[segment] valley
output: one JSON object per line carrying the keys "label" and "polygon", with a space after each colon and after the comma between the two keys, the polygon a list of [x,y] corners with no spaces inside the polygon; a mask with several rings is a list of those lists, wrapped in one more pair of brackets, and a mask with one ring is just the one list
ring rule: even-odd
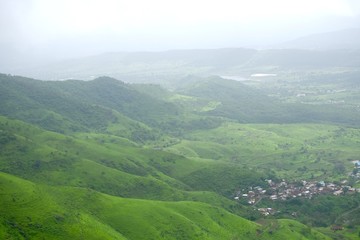
{"label": "valley", "polygon": [[[169,52],[147,56],[148,69],[131,65],[138,70],[133,77],[142,82],[123,82],[119,79],[104,76],[88,81],[79,80],[47,81],[0,73],[0,205],[0,239],[274,239],[358,239],[360,232],[360,183],[357,162],[360,157],[360,124],[358,72],[355,58],[349,59],[338,68],[329,60],[322,65],[311,68],[298,61],[288,62],[291,54],[314,55],[312,51],[255,51],[240,49],[234,51],[222,49],[215,52],[224,65],[217,65],[211,51]],[[357,52],[330,51],[318,57],[323,60],[330,56],[354,56]],[[151,62],[164,57],[176,59],[179,68],[169,72],[174,66],[167,63]],[[243,56],[237,61],[222,61],[234,53]],[[139,52],[137,57],[130,54],[120,57],[134,59],[143,58],[143,54]],[[148,74],[156,74],[156,68],[161,76],[155,81]],[[188,59],[187,65],[180,64],[179,59]],[[188,67],[194,68],[197,75],[191,75]],[[269,59],[274,59],[275,68],[269,65]],[[242,76],[233,81],[231,76]],[[253,73],[267,73],[260,76]]]}

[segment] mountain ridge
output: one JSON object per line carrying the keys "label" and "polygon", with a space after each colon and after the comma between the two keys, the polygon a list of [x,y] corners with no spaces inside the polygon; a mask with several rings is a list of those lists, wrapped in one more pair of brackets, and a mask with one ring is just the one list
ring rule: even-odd
{"label": "mountain ridge", "polygon": [[344,29],[336,31],[327,32],[321,33],[317,33],[305,36],[273,46],[273,47],[278,48],[306,49],[322,50],[339,49],[360,49],[360,28],[352,28],[350,29]]}

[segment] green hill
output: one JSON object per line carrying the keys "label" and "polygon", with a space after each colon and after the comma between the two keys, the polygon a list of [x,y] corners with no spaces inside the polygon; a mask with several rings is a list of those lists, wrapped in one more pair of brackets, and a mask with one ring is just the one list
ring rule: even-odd
{"label": "green hill", "polygon": [[[162,151],[140,148],[127,140],[118,137],[100,134],[88,133],[79,134],[74,137],[46,131],[21,122],[0,117],[0,128],[2,135],[0,139],[1,148],[0,157],[0,171],[15,175],[37,183],[42,183],[55,186],[68,186],[88,188],[101,192],[117,196],[147,199],[180,201],[178,200],[189,200],[210,203],[237,213],[243,213],[248,211],[236,203],[220,195],[231,196],[234,189],[245,177],[250,176],[247,180],[255,184],[258,180],[259,173],[242,169],[238,172],[234,172],[233,177],[226,181],[221,180],[224,186],[215,188],[207,187],[208,181],[207,176],[213,171],[223,171],[224,168],[231,169],[232,163],[207,161],[208,166],[204,169],[204,160],[193,160]],[[203,169],[195,175],[202,178],[195,181],[190,181],[193,173]],[[218,180],[222,179],[222,175],[218,174]]]}
{"label": "green hill", "polygon": [[[11,239],[40,239],[45,238],[66,239],[70,238],[105,239],[215,239],[232,238],[259,239],[262,227],[230,213],[245,214],[248,210],[231,201],[212,192],[198,191],[194,190],[208,190],[228,194],[229,192],[220,191],[225,187],[234,187],[243,180],[243,184],[250,184],[251,179],[257,180],[259,176],[247,171],[232,171],[234,175],[223,178],[232,169],[231,164],[211,162],[204,168],[204,161],[192,160],[164,152],[138,148],[135,144],[120,138],[99,134],[79,134],[73,137],[45,131],[21,122],[1,117],[1,143],[0,166],[1,172],[2,207],[2,223],[0,235]],[[176,201],[175,203],[118,198],[125,197]],[[108,193],[114,196],[103,195],[98,192]],[[19,176],[29,180],[23,180],[12,175]],[[183,200],[190,200],[193,202],[177,202]]]}
{"label": "green hill", "polygon": [[[191,77],[183,86],[182,91],[171,92],[156,85],[136,84],[127,84],[111,78],[103,77],[87,82],[74,80],[59,82],[42,81],[3,74],[0,78],[0,191],[0,205],[6,207],[0,209],[0,238],[11,239],[327,239],[311,226],[326,226],[322,231],[329,236],[330,225],[343,221],[348,229],[341,236],[351,239],[358,229],[357,217],[349,213],[357,212],[358,195],[345,195],[340,198],[325,196],[301,202],[304,206],[296,208],[292,201],[279,204],[265,200],[259,203],[259,207],[273,207],[279,210],[276,214],[266,217],[261,215],[256,206],[251,206],[242,200],[234,201],[235,195],[254,186],[266,187],[266,179],[302,179],[315,181],[326,180],[341,182],[345,179],[351,181],[352,186],[358,183],[348,175],[354,167],[350,160],[358,159],[359,129],[345,125],[358,125],[358,113],[342,108],[335,111],[329,107],[295,104],[280,101],[267,96],[264,92],[237,82],[219,78],[199,79]],[[325,216],[321,209],[336,209],[327,219],[318,224],[317,216]],[[290,214],[295,211],[300,211],[297,218]],[[321,206],[322,201],[329,204],[328,208]],[[290,218],[303,221],[299,222],[280,218]],[[248,220],[258,220],[257,224]]]}
{"label": "green hill", "polygon": [[31,79],[1,75],[0,82],[2,86],[0,94],[0,114],[23,120],[27,122],[35,124],[46,129],[63,133],[87,131],[94,131],[107,132],[108,128],[111,127],[111,134],[115,134],[119,136],[126,137],[139,142],[156,137],[156,133],[143,123],[151,126],[160,127],[167,124],[172,121],[179,113],[177,106],[167,102],[159,100],[148,95],[140,93],[129,86],[119,81],[108,78],[100,78],[90,82],[76,81],[54,82],[35,81]]}
{"label": "green hill", "polygon": [[[332,180],[339,177],[335,170],[338,163],[344,166],[348,172],[352,172],[353,164],[348,160],[357,159],[360,153],[358,149],[358,140],[360,136],[360,132],[358,128],[354,128],[323,124],[244,124],[227,122],[216,128],[209,130],[198,130],[188,134],[183,138],[187,139],[163,149],[164,150],[192,158],[202,158],[206,159],[210,158],[228,162],[236,163],[241,166],[253,167],[258,170],[263,169],[268,173],[274,170],[277,176],[281,176],[287,178],[308,178],[327,179]],[[348,176],[339,174],[344,178]],[[306,171],[302,170],[306,166]]]}
{"label": "green hill", "polygon": [[332,105],[327,105],[292,103],[287,103],[275,98],[267,96],[266,92],[249,86],[241,82],[233,80],[226,80],[219,77],[210,77],[212,78],[200,79],[194,83],[192,82],[182,89],[181,93],[185,95],[189,95],[200,99],[207,100],[208,105],[206,111],[200,111],[200,114],[209,116],[218,116],[232,119],[242,123],[331,123],[358,126],[358,120],[360,117],[360,111],[354,111],[353,107],[339,106],[335,112]]}
{"label": "green hill", "polygon": [[284,225],[280,223],[280,227],[267,231],[267,227],[263,231],[261,226],[220,209],[207,204],[190,202],[164,202],[144,200],[127,199],[101,194],[89,189],[65,187],[53,187],[38,185],[4,173],[0,173],[1,198],[0,237],[4,239],[267,239],[272,235],[279,239],[296,239],[300,237],[304,239],[329,239],[314,230],[305,231],[307,227],[298,224],[288,231],[284,229]]}
{"label": "green hill", "polygon": [[[227,80],[217,77],[212,77],[195,83],[188,86],[183,91],[183,94],[208,99],[219,103],[213,110],[205,112],[208,114],[227,117],[238,120],[241,122],[259,122],[274,121],[281,110],[279,104],[269,97],[268,97],[262,92],[247,86],[240,82],[231,80]],[[283,116],[279,116],[280,119]]]}

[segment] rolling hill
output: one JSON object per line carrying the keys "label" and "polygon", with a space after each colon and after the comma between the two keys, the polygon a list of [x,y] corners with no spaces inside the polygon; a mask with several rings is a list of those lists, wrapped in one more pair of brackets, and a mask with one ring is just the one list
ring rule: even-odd
{"label": "rolling hill", "polygon": [[[303,210],[304,217],[288,219],[274,219],[287,214],[272,216],[266,220],[257,209],[234,199],[235,193],[251,186],[266,186],[265,179],[277,180],[282,177],[305,177],[309,179],[325,177],[340,180],[343,176],[338,173],[330,175],[332,169],[341,163],[346,171],[351,167],[348,159],[355,159],[358,153],[357,144],[358,130],[340,124],[322,112],[318,112],[317,124],[304,123],[303,119],[292,122],[285,117],[289,106],[298,111],[297,105],[288,105],[268,96],[262,91],[235,81],[226,80],[216,77],[201,79],[190,79],[181,90],[171,92],[156,85],[136,84],[127,84],[112,78],[103,77],[90,81],[42,81],[16,76],[1,74],[0,80],[0,172],[1,206],[7,206],[0,210],[0,238],[13,239],[262,239],[329,239],[328,224],[324,230],[325,235],[308,225],[315,216]],[[344,219],[351,219],[345,214],[351,210],[341,205],[349,199],[345,196],[344,201],[326,200],[335,206]],[[357,119],[356,113],[341,116],[329,110],[332,114],[348,124],[350,119]],[[351,237],[355,236],[358,225],[354,225],[354,232],[344,232]],[[315,112],[318,108],[310,106],[304,110]],[[306,175],[302,173],[304,165],[310,170]],[[331,125],[326,125],[322,121],[333,121]],[[326,224],[335,222],[332,217]]]}
{"label": "rolling hill", "polygon": [[[0,236],[9,239],[40,239],[44,238],[59,239],[192,239],[221,239],[225,238],[266,239],[272,234],[291,236],[280,226],[269,229],[233,214],[244,214],[247,210],[233,202],[212,192],[199,191],[195,189],[207,189],[220,192],[216,187],[205,187],[208,180],[207,171],[213,175],[213,171],[227,171],[234,168],[231,164],[210,162],[206,169],[202,166],[204,162],[192,160],[168,153],[139,148],[135,144],[120,138],[96,134],[81,134],[73,137],[45,131],[28,124],[2,117],[1,121],[0,158],[0,170],[1,206],[7,206],[1,209]],[[226,186],[241,179],[255,183],[260,176],[248,171],[234,171],[236,175],[221,182]],[[306,239],[327,239],[323,235],[313,229],[310,234],[305,235]],[[292,235],[301,235],[306,226],[300,225]],[[192,171],[203,178],[193,182]]]}
{"label": "rolling hill", "polygon": [[278,222],[276,227],[266,228],[227,212],[222,209],[205,204],[192,202],[165,202],[120,198],[98,193],[88,189],[65,187],[52,187],[40,185],[0,172],[0,185],[2,192],[1,202],[0,237],[7,239],[121,239],[267,239],[273,236],[277,239],[295,239],[299,237],[303,239],[330,239],[315,230],[308,231],[306,226],[296,223],[292,223],[290,229],[287,225],[291,224],[282,220]]}

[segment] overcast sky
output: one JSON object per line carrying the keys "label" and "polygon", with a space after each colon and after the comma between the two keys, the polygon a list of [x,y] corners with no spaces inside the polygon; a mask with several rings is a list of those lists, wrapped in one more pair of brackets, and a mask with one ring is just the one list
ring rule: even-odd
{"label": "overcast sky", "polygon": [[112,51],[151,51],[158,50],[200,48],[240,47],[257,47],[293,39],[304,35],[341,29],[359,27],[360,0],[203,0],[78,0],[0,0],[0,51],[10,54],[14,52],[55,57],[60,58],[95,54]]}

